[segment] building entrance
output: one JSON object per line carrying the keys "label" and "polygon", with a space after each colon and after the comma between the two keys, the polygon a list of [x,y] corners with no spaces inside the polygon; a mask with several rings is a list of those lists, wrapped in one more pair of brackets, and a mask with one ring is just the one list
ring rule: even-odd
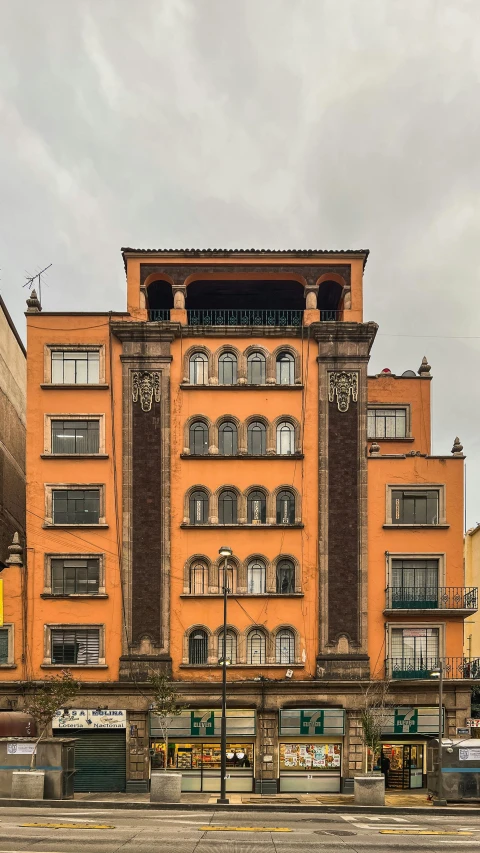
{"label": "building entrance", "polygon": [[382,748],[381,761],[381,766],[386,778],[386,787],[392,789],[411,789],[423,787],[424,744],[384,744]]}

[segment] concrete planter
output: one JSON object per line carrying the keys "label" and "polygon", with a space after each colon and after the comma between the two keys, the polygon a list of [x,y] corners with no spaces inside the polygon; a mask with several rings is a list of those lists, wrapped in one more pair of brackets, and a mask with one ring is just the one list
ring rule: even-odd
{"label": "concrete planter", "polygon": [[151,776],[150,799],[151,802],[167,803],[179,803],[181,798],[181,786],[182,774],[168,771],[154,771]]}
{"label": "concrete planter", "polygon": [[355,805],[376,806],[385,806],[385,777],[382,775],[367,775],[365,776],[356,776],[354,779],[354,801]]}
{"label": "concrete planter", "polygon": [[14,770],[12,774],[12,780],[11,795],[12,799],[44,799],[44,794],[45,772],[42,770]]}

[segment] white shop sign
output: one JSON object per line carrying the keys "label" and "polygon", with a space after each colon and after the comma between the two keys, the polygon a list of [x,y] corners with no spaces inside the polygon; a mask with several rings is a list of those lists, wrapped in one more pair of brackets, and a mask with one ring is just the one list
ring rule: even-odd
{"label": "white shop sign", "polygon": [[15,742],[7,744],[7,754],[11,755],[15,754],[26,755],[32,755],[34,751],[35,747],[35,743],[18,743]]}
{"label": "white shop sign", "polygon": [[111,729],[126,728],[126,710],[98,710],[76,709],[70,709],[65,713],[62,711],[57,712],[52,721],[52,728],[59,729],[76,729],[80,728],[89,729]]}
{"label": "white shop sign", "polygon": [[480,759],[480,748],[463,748],[465,749],[459,748],[459,760],[470,761],[474,760],[479,761]]}

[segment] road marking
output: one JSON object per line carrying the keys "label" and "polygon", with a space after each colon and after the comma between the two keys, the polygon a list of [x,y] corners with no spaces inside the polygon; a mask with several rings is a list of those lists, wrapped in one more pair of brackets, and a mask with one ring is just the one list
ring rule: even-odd
{"label": "road marking", "polygon": [[211,831],[232,832],[236,831],[241,832],[292,832],[293,830],[289,828],[255,827],[224,826],[215,826],[209,825],[199,827],[200,830],[205,831]]}
{"label": "road marking", "polygon": [[30,822],[29,823],[19,824],[20,827],[50,828],[57,829],[91,829],[104,830],[117,828],[113,825],[101,824],[69,823],[46,823]]}
{"label": "road marking", "polygon": [[426,830],[393,829],[379,829],[380,834],[411,835],[417,836],[418,835],[437,835],[445,836],[443,835],[454,836],[469,836],[474,834],[470,832],[460,831]]}
{"label": "road marking", "polygon": [[345,821],[354,822],[359,820],[368,821],[386,821],[398,823],[406,823],[410,824],[409,820],[405,818],[392,816],[390,815],[373,816],[358,814],[360,815],[338,815]]}

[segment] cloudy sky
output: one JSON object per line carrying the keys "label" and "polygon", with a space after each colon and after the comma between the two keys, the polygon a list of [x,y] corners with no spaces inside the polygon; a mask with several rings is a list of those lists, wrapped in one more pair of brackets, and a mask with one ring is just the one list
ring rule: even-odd
{"label": "cloudy sky", "polygon": [[381,324],[371,363],[372,373],[388,366],[395,372],[418,367],[425,353],[434,369],[434,453],[448,453],[458,433],[468,456],[468,526],[480,521],[480,394],[478,389],[479,319],[479,226],[480,4],[475,0],[51,0],[0,0],[1,23],[0,46],[0,289],[23,335],[24,276],[52,263],[43,297],[45,310],[123,310],[125,302],[120,246],[171,247],[370,248],[366,275],[366,317]]}

